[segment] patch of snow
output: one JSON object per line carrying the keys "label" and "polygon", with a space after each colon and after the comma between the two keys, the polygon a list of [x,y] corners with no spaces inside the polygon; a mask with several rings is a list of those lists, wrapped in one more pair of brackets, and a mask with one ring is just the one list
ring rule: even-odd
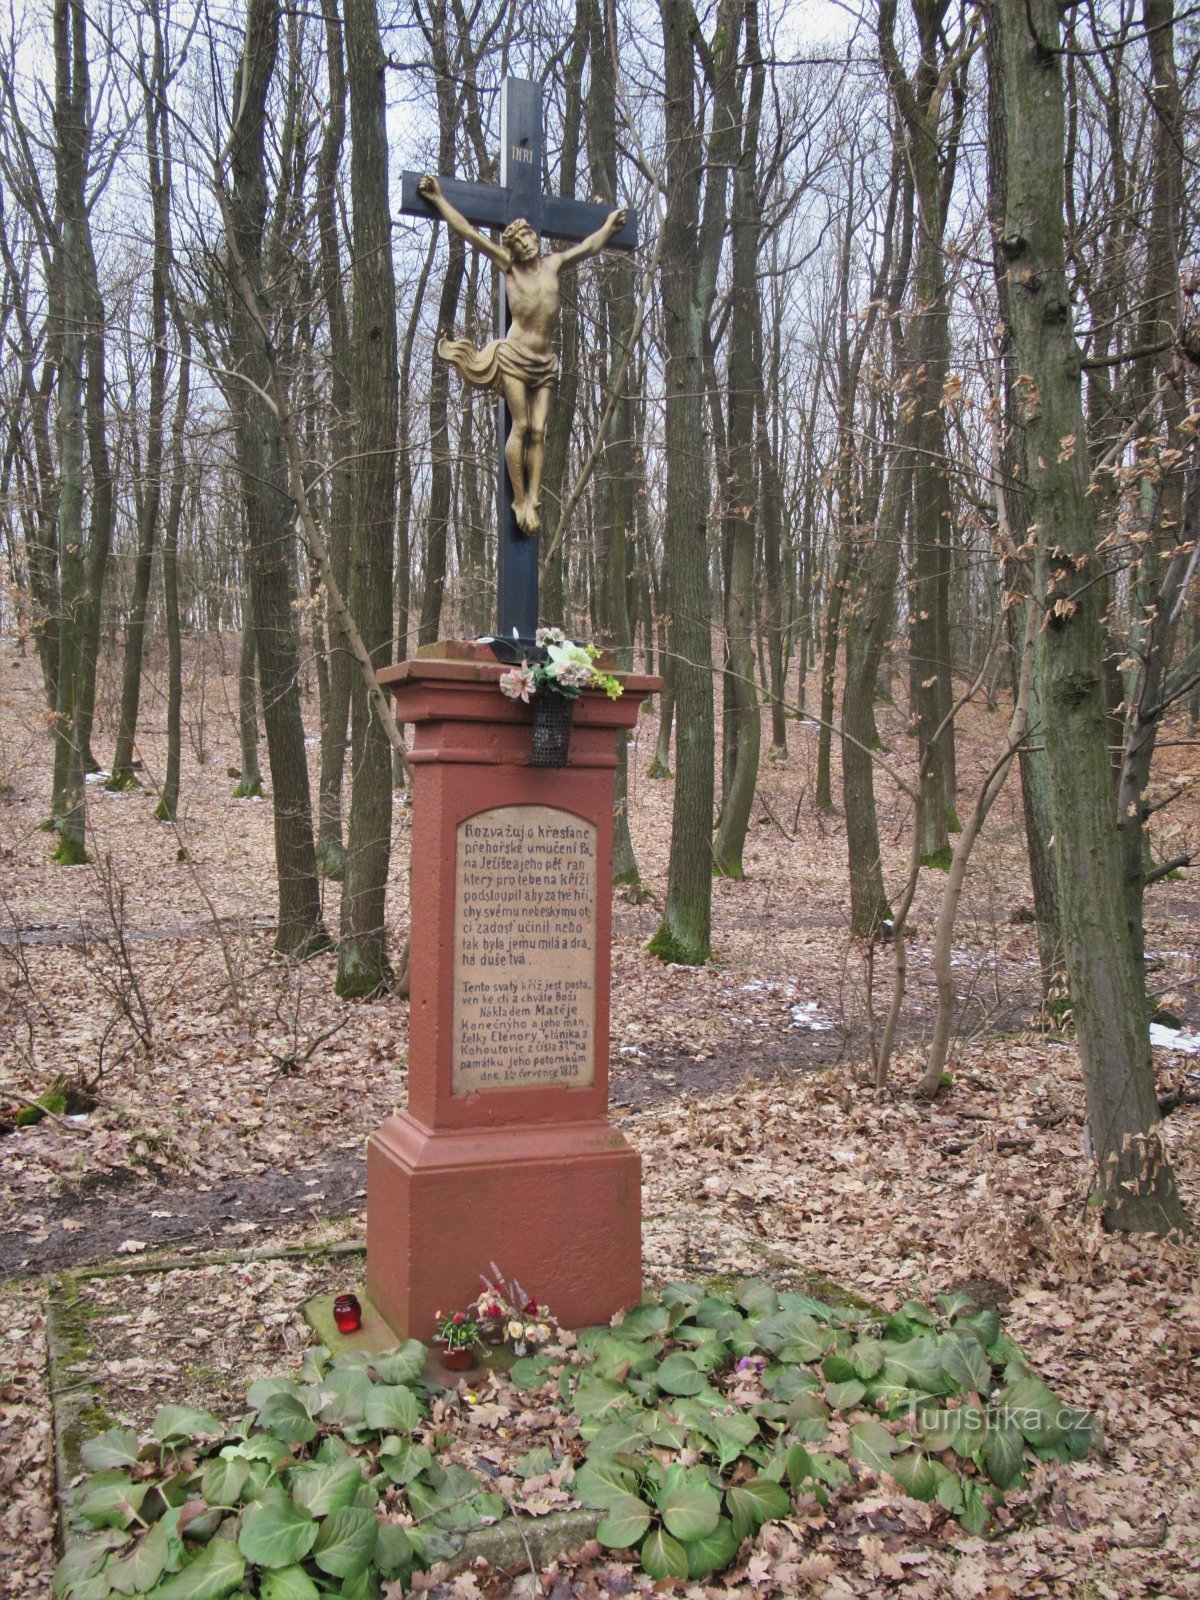
{"label": "patch of snow", "polygon": [[1151,1047],[1163,1048],[1189,1055],[1200,1055],[1200,1034],[1172,1029],[1158,1023],[1151,1023],[1148,1028]]}
{"label": "patch of snow", "polygon": [[795,1003],[790,1006],[791,1028],[805,1028],[811,1031],[832,1031],[834,1024],[821,1014],[815,1002],[810,1001],[803,1003]]}

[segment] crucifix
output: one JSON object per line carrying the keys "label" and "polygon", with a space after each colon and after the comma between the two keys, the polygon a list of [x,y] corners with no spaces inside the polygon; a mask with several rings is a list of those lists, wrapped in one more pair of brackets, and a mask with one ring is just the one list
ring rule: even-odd
{"label": "crucifix", "polygon": [[[542,193],[542,98],[540,84],[506,77],[502,85],[500,181],[499,186],[403,172],[401,210],[405,215],[442,216],[449,226],[501,269],[500,323],[505,335],[476,353],[467,340],[440,339],[438,350],[472,384],[497,390],[498,471],[497,638],[532,642],[537,627],[541,474],[545,425],[557,375],[557,361],[550,340],[558,325],[558,271],[605,248],[634,249],[638,241],[635,215]],[[574,247],[542,258],[538,244],[539,234],[574,242]],[[500,245],[476,231],[480,228],[505,230]]]}

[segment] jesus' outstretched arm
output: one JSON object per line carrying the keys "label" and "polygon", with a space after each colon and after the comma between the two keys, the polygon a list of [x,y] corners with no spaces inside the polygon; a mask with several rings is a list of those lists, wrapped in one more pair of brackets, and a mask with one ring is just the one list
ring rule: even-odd
{"label": "jesus' outstretched arm", "polygon": [[508,250],[483,235],[454,207],[444,194],[439,181],[435,176],[427,174],[418,183],[418,192],[436,208],[451,230],[480,252],[504,273],[512,267],[512,258]]}

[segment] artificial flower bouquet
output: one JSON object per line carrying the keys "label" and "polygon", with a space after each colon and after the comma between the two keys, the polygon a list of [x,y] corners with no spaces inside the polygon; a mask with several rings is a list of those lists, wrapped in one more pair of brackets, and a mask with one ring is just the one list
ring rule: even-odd
{"label": "artificial flower bouquet", "polygon": [[530,1349],[549,1342],[557,1332],[557,1325],[548,1305],[538,1303],[535,1297],[527,1294],[516,1279],[506,1281],[496,1265],[491,1263],[491,1276],[482,1276],[483,1290],[471,1309],[471,1314],[478,1321],[484,1341],[495,1344],[510,1343],[517,1357],[525,1355]]}
{"label": "artificial flower bouquet", "polygon": [[576,699],[584,688],[601,688],[611,699],[618,699],[623,691],[619,679],[598,670],[595,664],[602,652],[594,645],[580,644],[568,639],[560,628],[539,628],[536,635],[532,662],[528,655],[500,676],[499,687],[508,698],[528,703],[542,690],[551,691],[568,699]]}

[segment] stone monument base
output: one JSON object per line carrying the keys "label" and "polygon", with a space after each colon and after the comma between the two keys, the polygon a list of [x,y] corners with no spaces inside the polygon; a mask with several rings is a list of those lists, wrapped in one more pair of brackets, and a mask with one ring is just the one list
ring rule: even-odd
{"label": "stone monument base", "polygon": [[397,720],[412,726],[411,946],[407,1109],[387,1120],[368,1143],[368,1286],[372,1300],[399,1336],[430,1340],[438,1310],[450,1314],[474,1302],[493,1263],[569,1328],[605,1322],[640,1298],[640,1160],[608,1118],[613,779],[619,735],[636,725],[639,705],[661,682],[628,675],[619,699],[589,688],[575,701],[567,765],[532,766],[534,707],[506,698],[498,686],[505,669],[485,645],[447,642],[379,675],[394,697]]}
{"label": "stone monument base", "polygon": [[478,1295],[492,1263],[550,1309],[562,1326],[575,1328],[609,1321],[614,1312],[640,1300],[640,1157],[607,1121],[481,1130],[430,1131],[403,1112],[387,1120],[369,1141],[367,1288],[383,1317],[397,1332],[429,1342],[437,1313],[465,1309]]}

